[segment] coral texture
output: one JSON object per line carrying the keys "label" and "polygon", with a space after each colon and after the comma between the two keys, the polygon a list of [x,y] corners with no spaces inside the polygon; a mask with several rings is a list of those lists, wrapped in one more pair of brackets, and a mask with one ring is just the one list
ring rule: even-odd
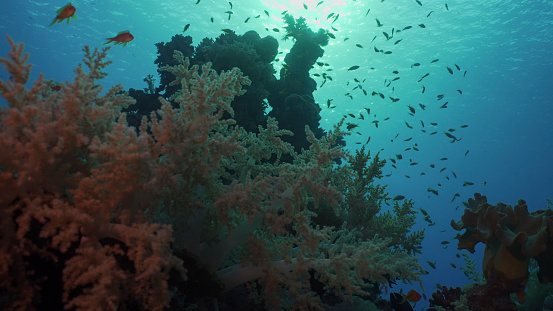
{"label": "coral texture", "polygon": [[500,203],[493,205],[488,204],[486,197],[476,193],[473,199],[469,199],[464,214],[459,222],[451,221],[451,226],[458,231],[466,229],[465,233],[457,235],[458,242],[458,249],[466,249],[474,253],[474,247],[477,243],[481,242],[486,244],[483,266],[484,274],[488,280],[493,276],[508,291],[517,293],[520,301],[524,301],[524,290],[528,275],[529,258],[535,258],[539,265],[538,277],[542,283],[549,283],[553,278],[553,269],[551,263],[553,259],[553,211],[549,209],[545,210],[540,210],[530,213],[524,200],[519,200],[518,204],[513,207]]}
{"label": "coral texture", "polygon": [[[55,88],[41,77],[30,89],[26,89],[30,69],[22,44],[12,44],[11,59],[0,59],[13,79],[0,82],[0,91],[9,106],[0,109],[0,149],[10,151],[0,153],[0,189],[0,224],[0,308],[10,310],[56,309],[95,310],[158,310],[221,299],[223,294],[242,284],[256,284],[260,301],[269,309],[323,309],[322,296],[312,288],[317,281],[325,290],[342,299],[351,299],[352,295],[368,296],[367,286],[381,288],[397,280],[418,281],[423,269],[408,252],[392,248],[392,236],[364,236],[356,229],[319,226],[313,222],[318,206],[324,204],[339,214],[344,212],[343,197],[333,182],[339,171],[351,176],[349,167],[337,167],[334,159],[350,157],[336,143],[343,121],[320,140],[306,126],[305,135],[311,146],[300,153],[279,138],[291,132],[279,129],[275,120],[269,117],[266,127],[259,127],[257,133],[248,132],[222,114],[235,115],[230,103],[251,81],[237,68],[218,73],[208,63],[195,67],[178,51],[174,52],[175,64],[161,68],[176,78],[170,85],[179,87],[169,99],[160,98],[161,108],[142,118],[139,130],[129,126],[121,109],[133,103],[119,85],[102,94],[102,88],[96,81],[104,76],[106,49],[92,51],[85,46],[85,66],[77,67],[75,81],[62,83]],[[285,155],[292,161],[279,161]]]}

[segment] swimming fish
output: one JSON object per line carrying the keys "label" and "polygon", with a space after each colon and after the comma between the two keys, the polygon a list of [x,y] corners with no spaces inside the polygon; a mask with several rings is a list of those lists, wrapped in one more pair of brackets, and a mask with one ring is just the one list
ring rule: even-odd
{"label": "swimming fish", "polygon": [[359,66],[355,65],[356,66],[352,66],[347,69],[347,71],[350,71],[355,70],[359,68]]}
{"label": "swimming fish", "polygon": [[110,38],[106,38],[107,42],[103,44],[108,44],[112,42],[115,42],[115,45],[122,44],[124,48],[127,44],[128,43],[134,39],[134,37],[127,29],[126,31],[122,31],[118,33],[115,37]]}
{"label": "swimming fish", "polygon": [[188,24],[184,26],[184,28],[183,32],[185,32],[189,29],[190,25],[191,24]]}
{"label": "swimming fish", "polygon": [[56,11],[57,15],[53,21],[49,26],[51,26],[57,22],[58,23],[62,22],[64,19],[68,19],[67,20],[68,25],[71,17],[72,18],[76,20],[76,16],[74,15],[76,11],[76,8],[70,3],[68,3],[68,4],[64,6]]}
{"label": "swimming fish", "polygon": [[406,296],[405,294],[403,298],[403,300],[399,303],[401,304],[405,303],[407,301],[412,302],[416,302],[420,300],[421,299],[421,295],[416,291],[413,289],[411,289]]}

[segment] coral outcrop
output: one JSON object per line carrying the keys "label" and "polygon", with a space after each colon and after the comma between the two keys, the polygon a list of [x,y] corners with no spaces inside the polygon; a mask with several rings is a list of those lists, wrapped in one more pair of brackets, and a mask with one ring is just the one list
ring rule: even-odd
{"label": "coral outcrop", "polygon": [[538,277],[541,283],[549,283],[553,278],[553,216],[552,209],[540,210],[530,213],[524,200],[519,200],[517,205],[513,207],[500,203],[494,205],[488,204],[485,196],[475,193],[474,198],[469,199],[464,214],[459,222],[451,221],[451,226],[457,231],[466,230],[463,234],[459,234],[455,237],[459,240],[458,249],[466,249],[473,254],[475,245],[480,242],[486,244],[485,253],[482,266],[488,283],[492,279],[503,286],[507,292],[516,292],[519,300],[524,301],[525,284],[528,278],[528,266],[530,258],[534,258],[539,266]]}

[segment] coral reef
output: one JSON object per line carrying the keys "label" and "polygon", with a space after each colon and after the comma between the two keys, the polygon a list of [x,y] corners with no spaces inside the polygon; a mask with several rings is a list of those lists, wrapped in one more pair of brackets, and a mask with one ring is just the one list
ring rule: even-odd
{"label": "coral reef", "polygon": [[0,58],[0,62],[13,78],[0,83],[0,92],[9,105],[0,109],[0,149],[9,151],[0,154],[0,207],[0,308],[7,310],[73,309],[78,310],[149,310],[182,309],[195,302],[200,306],[207,301],[223,301],[225,292],[247,288],[259,298],[248,298],[270,310],[323,308],[329,295],[346,301],[355,295],[376,299],[373,292],[399,280],[406,282],[418,281],[423,269],[408,251],[397,248],[394,234],[364,235],[359,228],[323,226],[315,223],[319,206],[331,207],[338,214],[345,214],[344,194],[352,184],[343,179],[356,174],[351,166],[337,166],[334,159],[350,157],[337,143],[343,121],[324,137],[319,138],[307,127],[303,128],[309,147],[300,153],[280,138],[291,133],[280,128],[272,117],[254,133],[235,124],[232,103],[251,82],[238,68],[217,72],[209,64],[193,65],[180,51],[175,51],[173,64],[160,67],[175,78],[167,85],[176,89],[168,99],[160,97],[160,108],[143,117],[138,129],[128,125],[123,110],[134,102],[118,85],[102,95],[102,87],[95,82],[105,76],[107,49],[92,51],[85,46],[85,65],[77,67],[75,81],[60,84],[55,90],[42,77],[27,89],[30,68],[22,45],[9,41],[12,46],[9,59]]}
{"label": "coral reef", "polygon": [[497,289],[496,283],[501,285],[506,292],[516,292],[520,302],[524,302],[525,285],[528,279],[528,267],[530,258],[534,258],[539,266],[538,277],[541,283],[549,283],[553,278],[553,239],[550,234],[553,230],[553,213],[551,209],[537,211],[529,213],[524,200],[519,200],[517,205],[513,207],[500,203],[493,205],[488,204],[485,196],[475,193],[474,199],[469,199],[464,214],[459,222],[451,221],[451,226],[458,231],[466,229],[463,235],[459,234],[455,237],[459,240],[458,249],[466,249],[474,253],[474,247],[477,243],[481,242],[486,244],[484,260],[482,265],[487,282],[492,284],[485,290]]}
{"label": "coral reef", "polygon": [[[429,301],[430,307],[440,307],[444,310],[449,311],[455,311],[454,304],[456,301],[460,300],[461,296],[463,293],[460,287],[455,288],[451,287],[442,286],[442,290],[438,290],[432,294],[432,298]],[[436,308],[431,308],[428,310],[436,310]]]}

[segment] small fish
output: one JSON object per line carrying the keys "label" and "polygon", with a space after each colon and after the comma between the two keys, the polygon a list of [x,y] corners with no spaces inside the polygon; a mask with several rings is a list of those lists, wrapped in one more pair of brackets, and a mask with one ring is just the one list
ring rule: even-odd
{"label": "small fish", "polygon": [[422,6],[422,5],[421,1],[417,0],[415,0],[418,5]]}
{"label": "small fish", "polygon": [[396,45],[402,41],[404,39],[400,39],[396,41],[395,41],[394,45]]}
{"label": "small fish", "polygon": [[228,2],[230,6],[230,10],[232,10],[233,6],[232,2],[228,1],[230,2]]}
{"label": "small fish", "polygon": [[281,31],[277,28],[276,28],[271,29],[275,32],[277,32],[277,33]]}
{"label": "small fish", "polygon": [[212,16],[210,19],[211,23],[215,22],[214,21],[214,18]]}
{"label": "small fish", "polygon": [[362,48],[364,47],[360,44],[356,44],[356,47],[361,48]]}
{"label": "small fish", "polygon": [[427,15],[426,17],[428,18],[434,11],[430,11]]}
{"label": "small fish", "polygon": [[467,150],[464,155],[466,157],[469,152],[469,150]]}
{"label": "small fish", "polygon": [[436,269],[436,262],[430,262],[428,259],[427,262],[428,264],[431,268]]}
{"label": "small fish", "polygon": [[376,20],[377,26],[378,27],[382,27],[383,25],[379,20],[378,18],[374,19]]}
{"label": "small fish", "polygon": [[420,63],[415,63],[411,65],[411,68],[420,66]]}
{"label": "small fish", "polygon": [[353,66],[352,66],[347,69],[347,71],[351,71],[359,69],[359,66],[357,65]]}
{"label": "small fish", "polygon": [[191,24],[188,24],[184,26],[184,28],[183,32],[185,32],[189,29],[190,25]]}
{"label": "small fish", "polygon": [[435,168],[435,164],[431,164],[429,165],[431,168]]}
{"label": "small fish", "polygon": [[463,76],[464,78],[466,76],[467,72],[465,69]]}
{"label": "small fish", "polygon": [[454,178],[457,178],[457,176],[453,170],[452,172],[452,176],[453,174]]}
{"label": "small fish", "polygon": [[325,2],[323,1],[319,1],[316,6],[317,7],[323,3]]}
{"label": "small fish", "polygon": [[449,67],[446,66],[447,71],[451,74],[453,74],[453,70]]}
{"label": "small fish", "polygon": [[426,27],[425,24],[419,24],[418,26],[421,28],[425,28]]}
{"label": "small fish", "polygon": [[245,19],[244,23],[247,23],[250,19],[250,17],[249,17]]}
{"label": "small fish", "polygon": [[[412,140],[412,137],[410,137],[406,139],[403,140],[407,142],[408,141]],[[412,165],[413,165],[413,164],[412,163]]]}
{"label": "small fish", "polygon": [[350,131],[358,127],[360,125],[351,123],[346,123],[347,126],[346,127],[348,131]]}
{"label": "small fish", "polygon": [[450,263],[450,264],[452,268],[456,268],[456,265],[454,263]]}
{"label": "small fish", "polygon": [[454,135],[447,132],[444,132],[444,133],[447,137],[452,139],[455,140],[459,140]]}
{"label": "small fish", "polygon": [[447,108],[447,106],[448,102],[445,102],[440,108],[440,109]]}
{"label": "small fish", "polygon": [[444,157],[439,160],[443,161],[448,160],[448,158],[446,157]]}
{"label": "small fish", "polygon": [[442,245],[446,245],[450,243],[449,241],[445,240],[441,242]]}
{"label": "small fish", "polygon": [[200,3],[201,1],[202,0],[197,0],[196,4],[195,2],[196,5]]}
{"label": "small fish", "polygon": [[[405,303],[407,301],[412,302],[416,302],[420,300],[422,296],[416,291],[413,289],[412,289],[407,293],[409,294],[405,295],[400,303],[401,304]],[[399,310],[401,309],[397,309],[395,310]],[[402,308],[401,310],[403,310]]]}
{"label": "small fish", "polygon": [[385,37],[387,41],[391,38],[390,37],[387,32],[383,32],[383,34]]}
{"label": "small fish", "polygon": [[405,199],[405,196],[401,195],[397,195],[397,196],[392,199],[395,200],[401,200]]}
{"label": "small fish", "polygon": [[470,186],[474,185],[474,183],[469,181],[465,181],[463,184],[464,188],[466,186]]}
{"label": "small fish", "polygon": [[269,17],[270,16],[268,11],[266,10],[264,10],[264,13]]}
{"label": "small fish", "polygon": [[430,73],[427,73],[421,77],[418,81],[419,82],[423,81],[422,80],[430,75]]}
{"label": "small fish", "polygon": [[372,121],[373,124],[375,124],[375,127],[378,128],[379,121],[377,120]]}
{"label": "small fish", "polygon": [[427,192],[430,192],[437,196],[438,195],[439,195],[438,191],[434,189],[430,188],[429,189],[428,187]]}
{"label": "small fish", "polygon": [[448,12],[449,10],[448,5],[449,4],[445,3],[445,7]]}
{"label": "small fish", "polygon": [[405,121],[406,126],[410,129],[414,129],[413,128],[410,124],[409,126],[409,123]]}
{"label": "small fish", "polygon": [[304,3],[303,4],[303,8],[306,10],[308,10],[308,6]]}
{"label": "small fish", "polygon": [[460,197],[460,194],[459,193],[455,193],[450,203],[451,203],[458,197]]}
{"label": "small fish", "polygon": [[115,45],[122,44],[124,48],[127,44],[128,43],[134,39],[134,37],[127,29],[126,31],[122,31],[118,33],[115,37],[105,39],[109,41],[103,44],[108,44],[112,42],[115,42]]}
{"label": "small fish", "polygon": [[229,19],[230,21],[232,14],[234,14],[234,12],[229,10],[229,11],[224,12],[229,15],[228,17],[228,21]]}
{"label": "small fish", "polygon": [[220,30],[226,34],[230,34],[234,33],[234,31],[230,29],[226,28],[227,29],[222,29]]}
{"label": "small fish", "polygon": [[412,26],[407,26],[403,28],[403,31],[407,30],[412,28]]}
{"label": "small fish", "polygon": [[462,128],[466,128],[469,126],[465,124],[460,126]]}
{"label": "small fish", "polygon": [[53,21],[49,26],[53,26],[56,22],[58,23],[62,22],[65,19],[67,19],[67,24],[69,24],[70,18],[72,18],[76,21],[76,16],[74,15],[76,11],[76,8],[70,3],[68,3],[68,4],[57,10],[56,13],[57,14]]}
{"label": "small fish", "polygon": [[370,10],[370,8],[369,8],[366,13],[364,17],[365,17],[369,14]]}
{"label": "small fish", "polygon": [[428,211],[423,210],[425,209],[419,208],[421,212],[424,216],[429,216],[427,212]]}
{"label": "small fish", "polygon": [[435,63],[439,61],[439,59],[435,59],[431,61],[431,63]]}

